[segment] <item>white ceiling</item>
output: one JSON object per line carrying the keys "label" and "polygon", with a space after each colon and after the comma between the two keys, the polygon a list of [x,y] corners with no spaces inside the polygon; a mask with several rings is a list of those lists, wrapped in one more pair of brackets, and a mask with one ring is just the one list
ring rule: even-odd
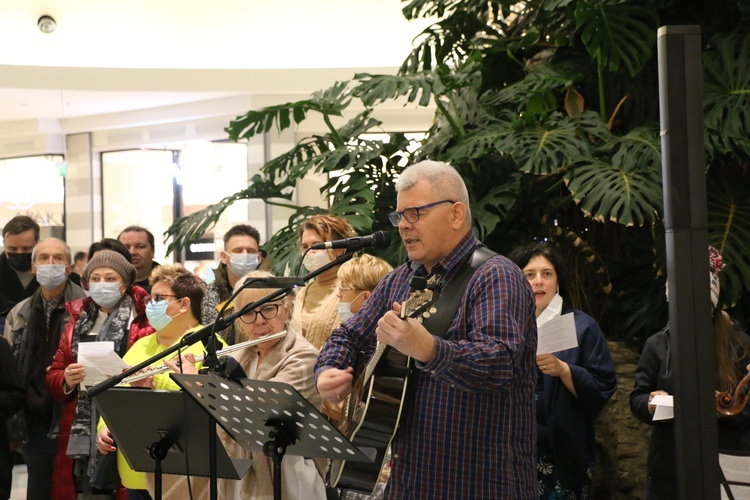
{"label": "white ceiling", "polygon": [[[62,119],[131,111],[243,95],[306,94],[352,76],[357,71],[393,72],[408,54],[412,40],[429,22],[408,23],[401,14],[401,1],[393,0],[0,0],[0,128],[8,128],[15,120]],[[43,14],[55,18],[58,28],[49,35],[38,30],[37,21]]]}

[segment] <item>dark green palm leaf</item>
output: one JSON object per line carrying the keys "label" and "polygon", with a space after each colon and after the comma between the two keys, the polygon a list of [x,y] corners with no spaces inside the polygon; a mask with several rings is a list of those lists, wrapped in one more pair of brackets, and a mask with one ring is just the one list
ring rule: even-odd
{"label": "dark green palm leaf", "polygon": [[256,135],[269,132],[275,124],[279,132],[289,127],[293,118],[296,125],[304,120],[309,111],[317,111],[325,115],[341,116],[343,110],[349,105],[351,98],[347,91],[348,82],[337,82],[335,85],[324,91],[320,91],[313,94],[311,99],[267,107],[257,111],[253,110],[233,120],[225,130],[234,141],[244,138],[248,139]]}
{"label": "dark green palm leaf", "polygon": [[707,153],[711,156],[719,154],[739,153],[750,156],[750,35],[731,35],[715,39],[704,55],[704,73],[705,77],[704,96],[704,115]]}
{"label": "dark green palm leaf", "polygon": [[658,18],[655,7],[649,4],[629,5],[617,2],[598,1],[592,2],[581,0],[578,4],[575,15],[581,39],[592,58],[596,59],[601,67],[613,72],[618,71],[623,66],[631,76],[635,76],[651,58],[655,43]]}
{"label": "dark green palm leaf", "polygon": [[245,189],[223,199],[218,202],[188,216],[175,220],[164,234],[168,237],[173,237],[167,248],[167,254],[176,249],[184,248],[193,241],[201,237],[214,226],[226,209],[237,201],[251,199],[262,199],[270,204],[283,205],[277,201],[275,203],[272,199],[291,199],[291,189],[294,185],[292,181],[276,182],[263,179],[259,174],[250,179],[250,186]]}
{"label": "dark green palm leaf", "polygon": [[636,128],[626,135],[611,141],[611,145],[614,147],[615,151],[612,157],[612,164],[620,167],[626,173],[641,171],[658,172],[661,168],[661,147],[658,132],[658,128],[654,125]]}
{"label": "dark green palm leaf", "polygon": [[472,216],[474,224],[478,231],[478,236],[480,240],[484,240],[506,217],[518,198],[521,177],[521,173],[514,173],[509,176],[505,182],[493,185],[480,199],[473,200],[472,205]]}
{"label": "dark green palm leaf", "polygon": [[557,114],[545,122],[513,132],[500,139],[496,145],[497,151],[510,154],[521,167],[522,172],[537,174],[549,174],[559,172],[562,168],[574,163],[593,159],[590,152],[591,146],[590,137],[596,138],[606,134],[606,127],[598,118],[595,113],[587,111],[573,117],[563,117]]}
{"label": "dark green palm leaf", "polygon": [[727,175],[725,171],[724,175],[709,173],[708,186],[708,204],[709,240],[722,254],[726,268],[720,273],[721,285],[721,302],[726,305],[733,306],[747,289],[750,282],[750,254],[747,250],[747,246],[750,241],[750,188],[746,178],[738,174]]}
{"label": "dark green palm leaf", "polygon": [[654,221],[658,216],[657,207],[662,207],[662,189],[660,172],[655,170],[647,171],[626,172],[623,168],[599,161],[577,165],[565,172],[565,180],[574,200],[586,215],[597,221],[610,221],[627,226],[641,226]]}

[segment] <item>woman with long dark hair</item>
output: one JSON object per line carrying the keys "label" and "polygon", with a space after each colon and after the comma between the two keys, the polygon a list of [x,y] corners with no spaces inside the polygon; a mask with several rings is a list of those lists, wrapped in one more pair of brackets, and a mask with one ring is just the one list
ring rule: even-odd
{"label": "woman with long dark hair", "polygon": [[[656,395],[672,395],[674,388],[671,350],[670,331],[668,326],[647,339],[637,366],[634,387],[630,397],[631,411],[636,418],[652,426],[648,460],[647,498],[653,500],[678,499],[678,486],[676,481],[674,423],[673,419],[653,421],[655,406],[650,403]],[[718,307],[720,287],[718,274],[724,266],[721,255],[715,247],[709,247],[709,256],[711,308],[717,370],[716,379],[716,390],[732,394],[740,381],[747,372],[747,365],[750,360],[750,337],[735,327],[730,317]],[[732,416],[717,416],[719,449],[728,452],[750,453],[750,409],[746,406],[739,414]]]}

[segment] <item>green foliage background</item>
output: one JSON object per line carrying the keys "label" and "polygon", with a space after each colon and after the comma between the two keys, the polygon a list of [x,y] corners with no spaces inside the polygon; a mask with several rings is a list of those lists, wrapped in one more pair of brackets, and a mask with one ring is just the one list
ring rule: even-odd
{"label": "green foliage background", "polygon": [[[233,201],[254,197],[295,210],[288,225],[265,244],[278,273],[299,261],[294,242],[299,222],[322,209],[290,204],[293,185],[310,173],[350,172],[347,177],[331,177],[320,193],[332,202],[328,212],[347,217],[361,234],[381,229],[392,231],[385,215],[395,207],[394,177],[408,164],[427,158],[449,162],[459,170],[470,189],[476,235],[501,254],[530,240],[547,239],[557,243],[565,255],[574,284],[576,306],[594,315],[610,339],[623,339],[638,345],[666,322],[660,141],[658,136],[657,27],[672,24],[701,25],[704,44],[704,106],[710,241],[722,252],[727,266],[721,276],[723,302],[742,320],[750,315],[750,171],[750,37],[747,24],[750,1],[578,0],[497,1],[477,0],[415,0],[402,2],[406,19],[434,16],[439,20],[420,34],[397,75],[360,74],[300,101],[250,111],[229,124],[227,131],[234,140],[283,131],[315,114],[322,116],[327,132],[302,139],[293,149],[269,161],[246,189],[171,225],[172,249],[182,247],[208,230]],[[381,103],[395,99],[413,106],[436,106],[434,121],[424,141],[414,146],[402,133],[391,133],[385,141],[362,139],[363,132],[382,132],[373,112]],[[396,233],[393,245],[380,255],[397,265],[406,259]],[[333,123],[355,101],[366,109],[336,128]]]}

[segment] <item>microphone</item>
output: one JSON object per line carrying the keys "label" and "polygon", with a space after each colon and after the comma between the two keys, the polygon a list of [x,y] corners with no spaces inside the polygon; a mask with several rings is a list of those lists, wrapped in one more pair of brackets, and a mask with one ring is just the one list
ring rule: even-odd
{"label": "microphone", "polygon": [[322,249],[334,249],[343,248],[347,249],[374,248],[386,248],[390,245],[391,239],[390,233],[381,230],[375,232],[371,235],[353,237],[326,242],[316,243],[309,248],[315,250]]}
{"label": "microphone", "polygon": [[243,288],[284,288],[305,287],[305,281],[299,277],[259,277],[257,278],[248,279]]}

